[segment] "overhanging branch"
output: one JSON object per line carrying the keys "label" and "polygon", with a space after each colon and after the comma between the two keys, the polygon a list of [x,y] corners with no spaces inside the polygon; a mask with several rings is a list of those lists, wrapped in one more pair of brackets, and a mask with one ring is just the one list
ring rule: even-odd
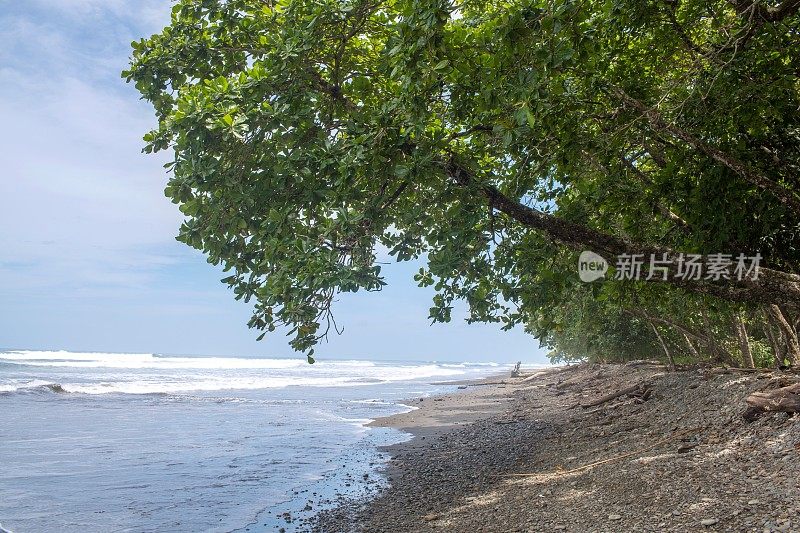
{"label": "overhanging branch", "polygon": [[800,307],[800,276],[761,267],[758,279],[744,279],[696,280],[677,278],[679,253],[666,247],[659,247],[630,241],[589,228],[534,209],[506,196],[493,185],[477,183],[469,170],[457,162],[454,154],[445,163],[445,170],[449,178],[460,186],[473,188],[488,199],[493,207],[525,226],[542,231],[559,242],[576,249],[589,249],[604,257],[613,265],[615,256],[625,254],[666,259],[668,274],[666,281],[656,277],[644,281],[670,284],[695,293],[711,295],[730,301],[769,304],[780,304],[795,308]]}
{"label": "overhanging branch", "polygon": [[614,89],[614,94],[621,99],[624,105],[637,111],[647,120],[652,128],[659,131],[667,132],[702,153],[724,166],[751,184],[774,195],[781,203],[795,212],[795,214],[800,215],[800,199],[791,191],[760,173],[753,170],[734,156],[725,153],[713,146],[701,140],[685,130],[663,119],[659,113],[642,102],[630,96],[621,89]]}

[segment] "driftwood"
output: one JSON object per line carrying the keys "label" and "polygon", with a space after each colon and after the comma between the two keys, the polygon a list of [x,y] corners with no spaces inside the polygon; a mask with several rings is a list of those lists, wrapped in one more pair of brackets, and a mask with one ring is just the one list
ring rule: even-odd
{"label": "driftwood", "polygon": [[590,401],[581,403],[580,406],[586,408],[597,406],[613,400],[622,396],[631,395],[644,399],[649,398],[650,392],[646,382],[642,382],[637,384],[620,390]]}
{"label": "driftwood", "polygon": [[795,384],[766,392],[754,392],[746,398],[747,408],[742,415],[747,421],[753,421],[761,415],[765,413],[774,412],[779,412],[796,413],[800,412],[800,382]]}

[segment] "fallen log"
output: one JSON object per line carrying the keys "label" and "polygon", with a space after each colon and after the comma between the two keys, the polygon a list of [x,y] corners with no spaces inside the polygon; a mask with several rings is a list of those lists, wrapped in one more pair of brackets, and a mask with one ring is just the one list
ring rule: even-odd
{"label": "fallen log", "polygon": [[644,396],[647,391],[647,385],[645,381],[637,384],[617,391],[588,402],[581,402],[580,407],[587,408],[597,406],[623,396],[629,395]]}
{"label": "fallen log", "polygon": [[795,384],[766,392],[755,392],[749,395],[745,400],[749,407],[741,415],[748,421],[752,421],[758,418],[761,414],[772,412],[779,412],[796,413],[800,412],[800,382]]}

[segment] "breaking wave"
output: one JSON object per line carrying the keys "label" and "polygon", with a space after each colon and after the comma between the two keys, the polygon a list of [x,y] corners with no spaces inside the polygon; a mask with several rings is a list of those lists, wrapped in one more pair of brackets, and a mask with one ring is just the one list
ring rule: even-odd
{"label": "breaking wave", "polygon": [[319,387],[352,387],[384,383],[416,381],[430,379],[463,379],[484,374],[488,371],[498,369],[498,365],[463,363],[389,363],[354,360],[321,361],[311,366],[302,359],[280,359],[233,357],[168,356],[154,354],[142,354],[20,350],[0,352],[0,365],[6,369],[0,379],[0,393],[33,392],[96,394],[172,394],[204,391],[273,389],[294,386]]}
{"label": "breaking wave", "polygon": [[28,382],[21,382],[0,384],[0,394],[16,392],[39,393],[65,393],[67,392],[60,383],[51,383],[41,380],[33,380]]}

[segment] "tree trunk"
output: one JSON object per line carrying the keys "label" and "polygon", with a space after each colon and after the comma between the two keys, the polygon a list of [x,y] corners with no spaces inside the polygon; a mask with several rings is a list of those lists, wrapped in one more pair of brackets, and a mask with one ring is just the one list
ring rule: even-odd
{"label": "tree trunk", "polygon": [[741,314],[738,313],[734,315],[734,327],[736,331],[743,360],[746,368],[755,368],[755,364],[749,342],[746,326]]}
{"label": "tree trunk", "polygon": [[696,339],[701,342],[707,343],[708,341],[705,335],[686,324],[678,322],[672,319],[658,316],[653,316],[646,312],[640,309],[623,309],[623,312],[650,322],[671,327],[686,335]]}
{"label": "tree trunk", "polygon": [[690,351],[694,358],[698,361],[701,359],[700,355],[697,349],[696,349],[688,335],[685,333],[683,333],[684,339],[685,339]]}
{"label": "tree trunk", "polygon": [[668,318],[653,316],[642,310],[623,309],[623,312],[644,320],[651,324],[659,324],[671,327],[683,334],[689,344],[690,349],[695,356],[700,359],[700,354],[691,342],[689,338],[694,338],[703,345],[708,347],[714,361],[720,362],[731,366],[735,366],[733,355],[718,343],[709,322],[707,315],[703,312],[705,325],[705,329],[700,331],[687,325]]}
{"label": "tree trunk", "polygon": [[786,346],[783,342],[783,336],[779,327],[777,334],[773,329],[770,318],[770,314],[768,312],[764,318],[764,327],[771,346],[774,353],[774,365],[776,369],[778,369],[783,366],[786,355]]}
{"label": "tree trunk", "polygon": [[676,368],[674,360],[666,344],[654,323],[650,320],[650,324],[669,362],[670,370],[674,371]]}
{"label": "tree trunk", "polygon": [[785,318],[778,305],[773,304],[769,306],[769,310],[782,332],[785,339],[788,350],[788,357],[791,365],[794,366],[800,365],[800,343],[797,334]]}

